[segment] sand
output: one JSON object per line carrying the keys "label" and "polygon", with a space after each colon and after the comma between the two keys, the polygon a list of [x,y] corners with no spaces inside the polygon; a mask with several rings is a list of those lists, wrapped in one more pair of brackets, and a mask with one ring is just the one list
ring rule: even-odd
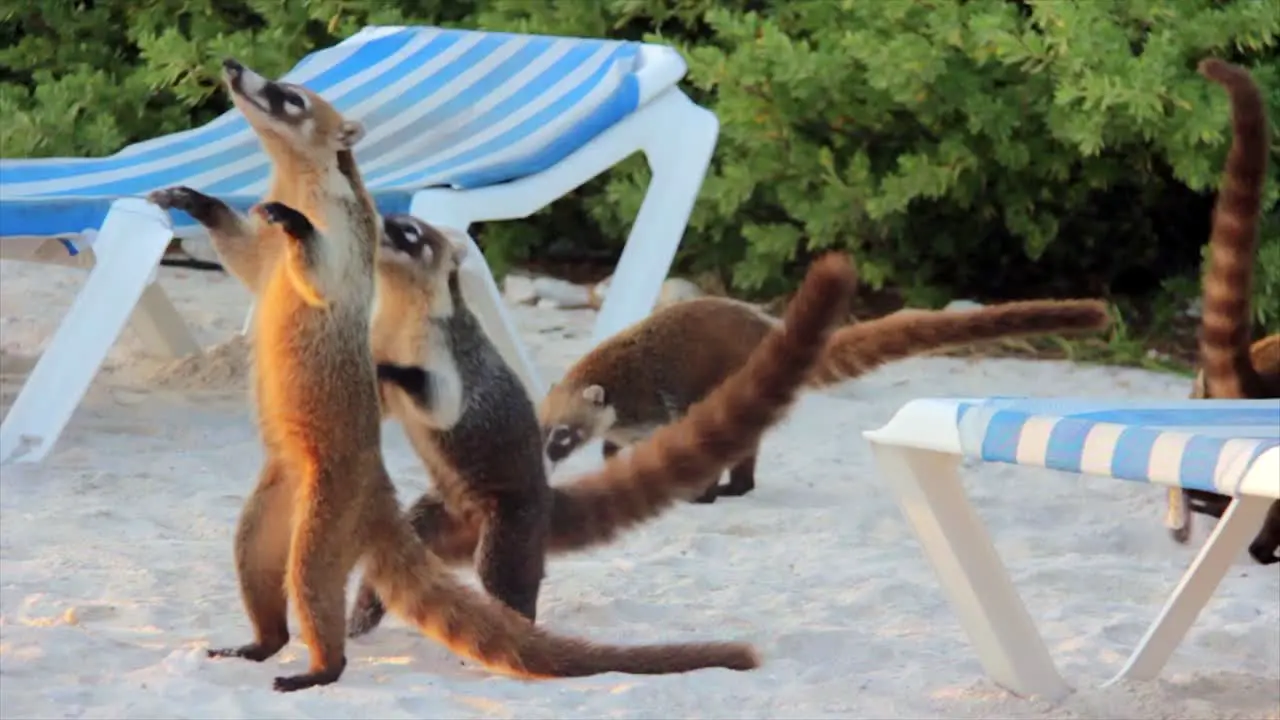
{"label": "sand", "polygon": [[[607,676],[532,684],[495,677],[460,661],[393,618],[371,635],[348,644],[349,667],[338,685],[281,695],[270,690],[272,676],[304,670],[307,650],[296,640],[266,664],[205,659],[204,648],[249,640],[231,561],[233,526],[262,458],[245,400],[243,344],[235,340],[249,297],[225,275],[164,268],[160,279],[211,354],[197,361],[166,362],[145,357],[131,331],[122,337],[52,455],[42,465],[5,466],[0,487],[0,714],[5,718],[659,718],[1280,718],[1280,572],[1240,559],[1158,681],[1099,689],[1141,637],[1209,529],[1202,521],[1191,546],[1174,545],[1161,525],[1163,493],[1147,485],[1000,466],[973,466],[965,482],[1074,693],[1058,703],[1014,697],[986,679],[917,544],[878,475],[859,432],[880,425],[911,397],[933,394],[1000,394],[1185,398],[1187,379],[1133,370],[1049,362],[925,358],[902,362],[829,392],[809,394],[765,442],[755,493],[705,506],[686,504],[607,548],[551,560],[539,620],[554,630],[611,642],[745,638],[758,644],[766,664],[749,674],[716,669],[669,677]],[[0,262],[0,346],[5,410],[82,280],[77,269]],[[586,348],[593,313],[511,305],[523,336],[550,379]],[[429,482],[398,428],[388,424],[385,455],[405,501],[416,496]],[[558,483],[599,461],[592,445],[555,476]]]}

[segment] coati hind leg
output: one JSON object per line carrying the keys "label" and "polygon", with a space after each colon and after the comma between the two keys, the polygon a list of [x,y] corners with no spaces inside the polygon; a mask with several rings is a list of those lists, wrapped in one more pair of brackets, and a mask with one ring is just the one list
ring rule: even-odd
{"label": "coati hind leg", "polygon": [[288,692],[337,682],[345,668],[345,592],[346,580],[365,549],[356,540],[365,537],[361,524],[363,513],[348,509],[354,504],[358,509],[360,499],[355,497],[335,497],[330,494],[333,489],[367,484],[363,477],[356,483],[352,479],[377,471],[366,462],[337,467],[316,457],[301,471],[311,477],[300,477],[287,580],[297,616],[300,636],[309,649],[310,659],[308,672],[296,675],[275,677],[274,687],[277,691]]}
{"label": "coati hind leg", "polygon": [[257,293],[263,262],[263,255],[266,251],[251,221],[233,209],[223,201],[185,186],[176,186],[154,191],[147,196],[148,201],[165,210],[179,210],[185,212],[204,227],[209,234],[212,245],[224,267],[252,292]]}
{"label": "coati hind leg", "polygon": [[276,654],[289,640],[287,620],[286,570],[288,564],[294,488],[283,465],[278,458],[269,457],[261,471],[257,486],[244,505],[239,521],[234,543],[235,560],[242,600],[254,630],[255,641],[242,646],[208,650],[209,657],[238,657],[260,662]]}
{"label": "coati hind leg", "polygon": [[741,461],[730,469],[728,485],[716,488],[720,497],[742,496],[752,491],[755,487],[755,469],[757,456],[752,454]]}
{"label": "coati hind leg", "polygon": [[1273,502],[1269,509],[1262,528],[1249,546],[1248,551],[1255,561],[1263,565],[1268,565],[1280,562],[1280,499]]}
{"label": "coati hind leg", "polygon": [[[479,542],[481,520],[477,518],[460,517],[449,511],[442,498],[431,492],[423,495],[404,513],[417,536],[433,551],[446,553],[449,557],[472,556]],[[385,617],[386,609],[373,586],[362,577],[347,627],[348,636],[353,638],[366,634],[376,628]]]}
{"label": "coati hind leg", "polygon": [[709,504],[715,502],[720,493],[719,478],[718,475],[713,482],[709,483],[703,493],[692,499],[691,502],[698,504]]}
{"label": "coati hind leg", "polygon": [[487,502],[488,516],[484,522],[476,557],[476,569],[483,586],[489,594],[524,616],[531,622],[535,622],[538,595],[545,572],[546,544],[550,529],[552,495],[549,486],[532,491],[495,493]]}

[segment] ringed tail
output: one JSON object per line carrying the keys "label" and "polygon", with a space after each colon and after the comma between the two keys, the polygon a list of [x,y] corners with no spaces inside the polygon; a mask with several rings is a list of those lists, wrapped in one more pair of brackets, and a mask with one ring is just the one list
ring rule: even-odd
{"label": "ringed tail", "polygon": [[1012,302],[963,312],[931,311],[891,315],[841,328],[831,336],[809,380],[810,387],[822,387],[860,376],[890,362],[941,348],[1000,338],[1071,331],[1100,330],[1108,326],[1110,320],[1106,304],[1097,300],[1036,300]]}
{"label": "ringed tail", "polygon": [[608,672],[640,674],[669,674],[713,667],[748,670],[758,667],[761,659],[751,645],[744,643],[701,643],[624,646],[605,645],[549,633],[496,600],[459,582],[436,556],[429,552],[393,505],[387,505],[389,521],[378,521],[364,577],[373,585],[386,607],[456,654],[481,664],[488,670],[508,676],[529,679],[579,677]]}
{"label": "ringed tail", "polygon": [[1242,67],[1210,57],[1199,64],[1199,73],[1223,87],[1229,95],[1232,115],[1232,143],[1226,159],[1214,208],[1209,248],[1210,256],[1203,283],[1200,348],[1206,396],[1216,398],[1249,398],[1262,384],[1250,361],[1249,347],[1252,329],[1251,298],[1261,199],[1268,161],[1268,121],[1261,93],[1249,72]]}

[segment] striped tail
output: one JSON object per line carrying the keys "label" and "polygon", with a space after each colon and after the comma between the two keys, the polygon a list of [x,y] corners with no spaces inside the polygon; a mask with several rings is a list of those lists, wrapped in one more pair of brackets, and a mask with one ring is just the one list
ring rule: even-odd
{"label": "striped tail", "polygon": [[703,643],[626,646],[603,645],[547,632],[495,599],[458,581],[438,558],[424,547],[391,497],[372,533],[365,578],[388,608],[455,653],[500,674],[529,679],[576,677],[611,672],[642,674],[680,673],[714,666],[746,671],[758,667],[760,660],[754,649],[746,643]]}
{"label": "striped tail", "polygon": [[1039,300],[1013,302],[962,312],[940,311],[922,311],[890,315],[843,328],[832,335],[819,362],[808,381],[812,387],[822,387],[860,376],[892,361],[947,347],[1010,337],[1076,331],[1099,330],[1106,328],[1110,320],[1105,303],[1095,300]]}
{"label": "striped tail", "polygon": [[1258,397],[1262,383],[1250,362],[1249,351],[1252,323],[1250,306],[1262,192],[1268,161],[1268,120],[1259,88],[1245,68],[1217,59],[1206,59],[1199,64],[1199,73],[1226,88],[1231,103],[1233,139],[1226,161],[1213,214],[1209,261],[1203,284],[1202,326],[1200,344],[1204,392],[1207,397],[1224,399]]}

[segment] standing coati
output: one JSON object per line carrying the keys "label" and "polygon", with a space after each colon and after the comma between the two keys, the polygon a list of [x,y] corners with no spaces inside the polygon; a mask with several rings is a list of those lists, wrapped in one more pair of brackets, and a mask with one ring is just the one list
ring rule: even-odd
{"label": "standing coati", "polygon": [[[381,223],[357,169],[351,149],[364,132],[317,95],[298,85],[269,81],[230,58],[223,63],[225,84],[273,162],[272,193],[252,212],[262,241],[276,241],[275,257],[259,279],[254,346],[254,386],[265,459],[257,487],[246,502],[236,533],[235,554],[243,601],[254,628],[255,640],[243,646],[208,651],[214,657],[237,656],[260,662],[276,654],[288,642],[287,607],[291,595],[311,658],[308,673],[275,678],[274,689],[288,691],[335,682],[345,669],[345,583],[353,567],[363,559],[366,579],[393,610],[453,651],[499,672],[526,678],[570,677],[613,671],[640,673],[680,672],[704,667],[755,668],[759,661],[751,645],[730,643],[622,647],[599,645],[547,633],[506,606],[462,584],[423,545],[402,513],[381,455],[379,397],[368,327],[374,296],[374,261]],[[829,324],[831,310],[847,293],[841,276],[828,276],[809,307],[815,322]],[[817,352],[798,349],[800,376]],[[808,342],[821,342],[821,330],[812,330]]]}
{"label": "standing coati", "polygon": [[[778,320],[750,305],[727,298],[703,297],[666,307],[609,339],[579,359],[549,391],[539,408],[547,458],[557,464],[593,438],[603,437],[605,458],[676,418],[741,365]],[[1013,302],[964,312],[912,311],[843,327],[832,335],[807,385],[819,388],[860,376],[888,362],[944,347],[1013,336],[1105,328],[1109,320],[1106,306],[1095,300]],[[730,469],[728,485],[709,484],[695,502],[714,502],[717,496],[740,496],[754,489],[756,456],[754,452]]]}
{"label": "standing coati", "polygon": [[[606,464],[602,470],[571,483],[569,491],[548,486],[535,409],[513,374],[484,336],[459,292],[456,267],[446,240],[428,225],[407,215],[385,218],[383,257],[403,257],[401,273],[383,270],[380,306],[403,308],[404,318],[427,317],[423,355],[415,362],[378,362],[384,400],[426,462],[437,490],[420,498],[406,514],[427,543],[447,542],[455,560],[475,555],[483,586],[533,620],[545,553],[606,541],[622,529],[653,517],[754,446],[765,429],[778,421],[791,403],[828,331],[842,316],[847,299],[836,292],[852,293],[854,272],[848,260],[835,255],[815,263],[788,312],[785,327],[775,328],[741,367],[677,423],[657,433],[630,458]],[[376,628],[384,613],[374,587],[362,586],[347,627],[352,637]],[[460,529],[464,536],[455,541],[448,537]],[[500,546],[505,557],[494,557]]]}
{"label": "standing coati", "polygon": [[[1280,333],[1267,336],[1251,344],[1253,276],[1263,188],[1267,173],[1269,147],[1267,115],[1261,92],[1247,69],[1213,58],[1202,61],[1197,69],[1202,75],[1225,88],[1231,103],[1233,136],[1213,213],[1209,263],[1204,277],[1200,342],[1201,366],[1194,382],[1191,398],[1234,399],[1280,398]],[[1187,543],[1193,523],[1190,511],[1221,518],[1232,498],[1208,491],[1171,488],[1168,492],[1168,511],[1166,522],[1175,541]],[[1280,500],[1271,505],[1262,528],[1249,547],[1250,555],[1260,564],[1280,563]]]}

